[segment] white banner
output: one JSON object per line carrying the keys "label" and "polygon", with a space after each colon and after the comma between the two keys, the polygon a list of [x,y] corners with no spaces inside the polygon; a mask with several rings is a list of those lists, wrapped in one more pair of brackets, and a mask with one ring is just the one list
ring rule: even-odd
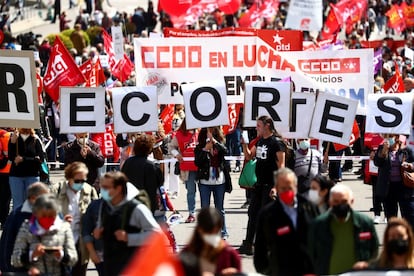
{"label": "white banner", "polygon": [[285,28],[289,29],[307,31],[320,31],[323,25],[322,14],[323,9],[322,0],[291,0],[289,6],[286,20],[285,24]]}
{"label": "white banner", "polygon": [[114,133],[131,133],[145,131],[158,131],[158,120],[157,103],[156,86],[146,86],[144,87],[121,87],[112,89],[112,94],[114,114]]}
{"label": "white banner", "polygon": [[184,99],[184,104],[186,112],[186,123],[187,129],[191,129],[224,125],[229,125],[226,91],[224,82],[220,80],[221,81],[209,82],[199,82],[183,85],[182,88]]}
{"label": "white banner", "polygon": [[34,128],[40,128],[39,117],[39,112],[37,98],[37,84],[33,51],[20,51],[2,50],[0,53],[0,127],[7,127]]}
{"label": "white banner", "polygon": [[259,37],[242,37],[176,38],[134,38],[136,77],[137,85],[157,85],[159,104],[183,103],[181,88],[182,84],[199,81],[224,80],[229,103],[243,102],[244,96],[244,85],[246,81],[275,81],[290,76],[294,84],[295,92],[327,92],[357,100],[359,104],[358,109],[358,114],[365,114],[367,95],[373,91],[373,49],[367,49],[332,51],[302,51],[298,52],[288,51],[277,51],[290,48],[290,43],[283,44],[289,38],[276,34],[270,42]]}
{"label": "white banner", "polygon": [[290,95],[290,82],[260,82],[257,81],[253,82],[245,82],[246,87],[244,111],[244,127],[255,127],[257,118],[264,115],[268,115],[273,119],[275,127],[280,133],[289,131]]}
{"label": "white banner", "polygon": [[310,137],[325,141],[328,141],[344,145],[348,145],[350,140],[358,102],[354,100],[345,98],[327,93],[320,93],[318,96],[315,107],[311,126]]}
{"label": "white banner", "polygon": [[101,87],[60,87],[60,133],[83,133],[81,132],[98,133],[105,132],[105,88]]}
{"label": "white banner", "polygon": [[309,138],[310,127],[315,106],[316,96],[315,94],[305,93],[293,93],[291,99],[290,124],[289,131],[282,131],[281,133],[284,138],[293,139],[291,138],[300,139]]}
{"label": "white banner", "polygon": [[124,54],[124,52],[123,35],[121,26],[112,26],[111,29],[111,34],[113,43],[112,44],[116,60],[120,60],[123,58]]}
{"label": "white banner", "polygon": [[368,106],[366,124],[366,132],[375,133],[406,134],[411,134],[411,126],[413,102],[413,93],[395,93],[393,94],[371,94],[368,98]]}

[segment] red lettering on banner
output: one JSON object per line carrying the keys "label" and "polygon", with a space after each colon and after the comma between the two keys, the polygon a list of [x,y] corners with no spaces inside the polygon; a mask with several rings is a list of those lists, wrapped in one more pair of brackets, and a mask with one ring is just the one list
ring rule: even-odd
{"label": "red lettering on banner", "polygon": [[306,73],[313,74],[328,74],[351,73],[360,73],[360,62],[359,58],[332,58],[330,59],[314,59],[298,60],[298,65],[300,70]]}
{"label": "red lettering on banner", "polygon": [[223,67],[227,67],[227,52],[210,52],[209,55],[209,66],[213,68]]}
{"label": "red lettering on banner", "polygon": [[141,46],[141,55],[142,67],[145,68],[201,68],[202,64],[202,59],[201,46]]}
{"label": "red lettering on banner", "polygon": [[[105,143],[104,150],[105,148],[104,155],[107,156],[113,156],[114,154],[114,150],[112,138],[113,140],[113,138],[111,133],[106,132],[105,134],[104,132],[104,145]],[[108,127],[107,130],[109,130]]]}

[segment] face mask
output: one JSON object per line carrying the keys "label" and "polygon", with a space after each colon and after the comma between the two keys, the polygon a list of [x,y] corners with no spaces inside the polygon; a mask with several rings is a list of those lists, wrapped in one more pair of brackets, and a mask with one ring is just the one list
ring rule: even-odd
{"label": "face mask", "polygon": [[219,234],[203,234],[202,237],[205,243],[206,243],[214,248],[217,248],[219,246],[221,239],[221,235]]}
{"label": "face mask", "polygon": [[312,189],[308,191],[308,197],[309,201],[315,204],[319,204],[321,199],[319,195],[319,192],[316,190],[312,190]]}
{"label": "face mask", "polygon": [[72,187],[73,190],[78,192],[78,191],[82,190],[82,189],[84,185],[84,183],[74,183],[73,182]]}
{"label": "face mask", "polygon": [[295,195],[293,191],[291,190],[289,190],[279,194],[279,199],[284,203],[287,205],[291,205],[293,204]]}
{"label": "face mask", "polygon": [[88,140],[87,136],[86,138],[78,138],[78,144],[82,145],[87,144]]}
{"label": "face mask", "polygon": [[31,135],[27,134],[20,134],[20,136],[23,140],[24,141],[28,140],[26,139]]}
{"label": "face mask", "polygon": [[102,189],[101,190],[101,195],[104,200],[109,202],[110,201],[112,200],[112,196],[109,194],[108,190]]}
{"label": "face mask", "polygon": [[388,241],[387,246],[390,254],[402,255],[407,253],[409,249],[409,245],[408,240],[404,240],[400,238],[396,239],[395,239]]}
{"label": "face mask", "polygon": [[339,219],[345,219],[350,211],[350,205],[347,203],[341,203],[343,204],[336,205],[332,207],[332,213]]}
{"label": "face mask", "polygon": [[304,141],[300,141],[299,145],[300,149],[305,150],[309,149],[310,145],[310,142],[307,140],[302,140]]}
{"label": "face mask", "polygon": [[395,138],[388,138],[389,145],[392,146],[395,142]]}
{"label": "face mask", "polygon": [[43,218],[38,218],[37,220],[39,224],[43,229],[48,230],[49,230],[49,229],[53,224],[55,220],[55,217],[41,217]]}

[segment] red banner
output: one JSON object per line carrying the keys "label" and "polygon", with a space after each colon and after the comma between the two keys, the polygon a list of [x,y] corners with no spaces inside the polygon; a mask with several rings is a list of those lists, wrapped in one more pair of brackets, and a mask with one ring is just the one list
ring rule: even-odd
{"label": "red banner", "polygon": [[393,5],[392,5],[390,9],[386,14],[389,20],[388,21],[388,26],[391,28],[396,29],[394,30],[398,33],[401,33],[406,27],[405,21],[402,14],[402,11],[401,11],[399,6],[395,4]]}
{"label": "red banner", "polygon": [[88,60],[81,64],[79,67],[86,80],[88,79],[90,74],[92,70],[93,64],[92,66],[92,61],[93,60],[89,59]]}
{"label": "red banner", "polygon": [[104,133],[99,133],[91,134],[91,140],[99,144],[99,145],[104,157],[107,158],[112,157],[114,162],[118,162],[120,155],[120,151],[116,143],[116,137],[113,131],[113,124],[107,124],[106,127],[106,132]]}
{"label": "red banner", "polygon": [[174,114],[174,104],[168,104],[170,105],[166,105],[160,115],[160,120],[161,120],[166,134],[170,133],[172,130],[172,121]]}
{"label": "red banner", "polygon": [[279,0],[264,0],[260,1],[255,1],[248,11],[243,15],[240,18],[238,22],[240,27],[259,27],[255,25],[257,25],[261,19],[265,18],[269,19],[275,16],[278,10],[279,4]]}
{"label": "red banner", "polygon": [[76,64],[74,60],[57,35],[54,44],[51,50],[50,57],[45,75],[43,81],[44,85],[44,89],[52,99],[54,101],[58,101],[59,97],[59,86],[75,86],[85,82],[85,78],[81,71]]}
{"label": "red banner", "polygon": [[106,53],[108,56],[108,61],[109,67],[112,71],[116,64],[115,53],[113,49],[112,41],[112,37],[103,29],[102,28],[103,32],[104,48],[104,49]]}
{"label": "red banner", "polygon": [[410,4],[412,5],[407,5],[407,3],[406,2],[402,2],[400,6],[400,10],[401,8],[403,12],[403,18],[404,16],[405,20],[406,27],[413,27],[414,25],[414,3]]}
{"label": "red banner", "polygon": [[113,68],[112,70],[112,74],[119,80],[122,82],[126,81],[129,77],[134,68],[134,65],[126,54],[124,53],[123,59],[119,60]]}
{"label": "red banner", "polygon": [[236,128],[239,122],[240,110],[242,106],[242,104],[228,104],[228,109],[229,125],[224,125],[223,128],[223,133],[226,135],[233,132]]}
{"label": "red banner", "polygon": [[384,93],[401,93],[405,92],[404,84],[403,79],[401,75],[397,64],[395,64],[395,74],[383,85]]}
{"label": "red banner", "polygon": [[97,87],[104,82],[105,82],[105,78],[102,66],[99,59],[97,59],[97,62],[93,65],[89,75],[87,78],[87,82],[86,86],[89,87]]}
{"label": "red banner", "polygon": [[324,26],[320,34],[320,40],[332,40],[332,39],[340,29],[340,24],[339,24],[336,16],[335,13],[332,8],[331,9],[326,20],[324,24]]}

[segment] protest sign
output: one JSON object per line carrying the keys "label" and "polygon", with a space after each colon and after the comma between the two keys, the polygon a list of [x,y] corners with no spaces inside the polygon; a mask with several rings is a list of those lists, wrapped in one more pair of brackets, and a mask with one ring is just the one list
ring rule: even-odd
{"label": "protest sign", "polygon": [[285,38],[278,34],[270,41],[251,36],[243,37],[214,37],[206,38],[200,37],[182,39],[178,38],[146,39],[138,38],[134,39],[137,85],[157,85],[158,104],[183,103],[181,84],[201,81],[224,80],[229,103],[242,103],[244,98],[244,87],[246,81],[276,81],[290,76],[294,84],[295,92],[327,92],[359,101],[358,114],[365,114],[366,108],[367,95],[373,90],[373,84],[371,80],[373,75],[373,51],[369,49],[334,51],[281,51],[291,47],[290,43],[285,43]]}
{"label": "protest sign", "polygon": [[377,133],[404,134],[410,134],[411,130],[411,123],[413,103],[413,93],[398,93],[396,94],[371,94],[368,98],[369,108],[367,113],[366,128],[366,132]]}
{"label": "protest sign", "polygon": [[1,50],[0,55],[0,127],[40,128],[38,103],[37,102],[37,85],[33,52],[29,51],[17,51]]}
{"label": "protest sign", "polygon": [[101,87],[60,87],[60,116],[61,120],[60,129],[60,133],[80,133],[85,132],[96,133],[105,132],[105,88]]}
{"label": "protest sign", "polygon": [[299,139],[308,138],[313,114],[315,105],[316,98],[316,94],[304,93],[293,93],[291,100],[290,121],[290,125],[288,131],[282,129],[281,133],[284,138],[293,139],[291,138]]}
{"label": "protest sign", "polygon": [[229,124],[228,115],[228,110],[226,93],[224,81],[218,81],[214,82],[199,82],[183,85],[182,87],[184,99],[184,104],[186,112],[186,125],[188,130],[189,129],[225,125]]}
{"label": "protest sign", "polygon": [[323,11],[322,0],[291,0],[288,11],[285,24],[285,28],[297,30],[310,31],[320,31],[322,28],[322,13]]}
{"label": "protest sign", "polygon": [[157,103],[156,86],[146,86],[144,87],[120,87],[112,89],[112,94],[114,114],[114,129],[115,133],[131,133],[145,131],[158,131],[158,120]]}

